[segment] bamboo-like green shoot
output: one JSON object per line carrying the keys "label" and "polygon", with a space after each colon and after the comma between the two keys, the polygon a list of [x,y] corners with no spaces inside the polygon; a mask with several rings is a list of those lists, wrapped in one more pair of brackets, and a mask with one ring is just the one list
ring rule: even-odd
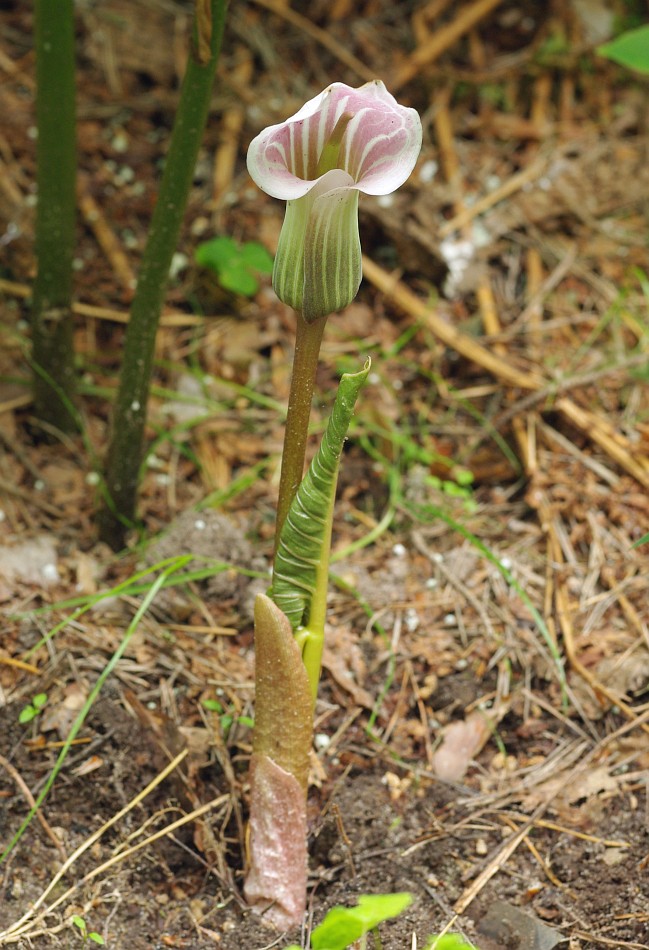
{"label": "bamboo-like green shoot", "polygon": [[34,286],[32,317],[33,351],[33,385],[35,413],[38,418],[63,431],[71,431],[76,424],[70,408],[75,388],[73,341],[73,323],[71,310],[73,257],[75,240],[75,210],[76,140],[74,54],[74,0],[36,0],[35,11],[37,158],[37,181],[38,199],[35,233],[35,247],[37,274]]}

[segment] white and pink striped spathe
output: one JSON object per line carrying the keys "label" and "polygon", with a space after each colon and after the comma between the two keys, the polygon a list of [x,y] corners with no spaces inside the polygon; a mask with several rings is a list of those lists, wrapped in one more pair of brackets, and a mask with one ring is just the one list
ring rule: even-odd
{"label": "white and pink striped spathe", "polygon": [[406,181],[412,171],[421,147],[422,129],[418,113],[413,109],[400,105],[379,79],[355,89],[342,83],[333,83],[284,122],[267,128],[254,139],[249,148],[247,159],[249,173],[257,185],[266,193],[276,198],[287,200],[297,199],[309,193],[319,180],[316,171],[320,155],[341,116],[352,115],[343,135],[337,168],[347,173],[347,188],[373,195],[390,194]]}

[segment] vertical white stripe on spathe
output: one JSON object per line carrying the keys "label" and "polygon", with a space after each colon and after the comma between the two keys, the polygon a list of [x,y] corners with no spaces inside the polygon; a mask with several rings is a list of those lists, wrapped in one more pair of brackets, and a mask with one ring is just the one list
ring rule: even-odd
{"label": "vertical white stripe on spathe", "polygon": [[362,109],[353,116],[347,128],[347,133],[344,140],[344,155],[341,165],[355,180],[358,180],[358,167],[359,163],[355,161],[355,154],[359,149],[363,134],[362,127],[363,117],[371,110],[367,107]]}

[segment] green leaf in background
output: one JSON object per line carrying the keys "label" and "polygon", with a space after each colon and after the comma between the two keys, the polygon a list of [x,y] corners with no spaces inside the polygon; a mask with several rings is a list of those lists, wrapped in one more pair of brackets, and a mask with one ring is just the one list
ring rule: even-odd
{"label": "green leaf in background", "polygon": [[242,259],[247,266],[262,274],[272,275],[274,261],[272,255],[268,252],[264,246],[256,242],[246,242],[241,249],[241,255]]}
{"label": "green leaf in background", "polygon": [[46,693],[39,693],[34,696],[31,704],[28,705],[21,710],[18,720],[20,724],[26,724],[34,719],[47,702],[48,697]]}
{"label": "green leaf in background", "polygon": [[239,255],[239,249],[237,244],[233,239],[226,236],[219,236],[201,244],[195,249],[195,260],[201,266],[207,267],[213,270],[217,273],[231,264],[234,259]]}
{"label": "green leaf in background", "polygon": [[612,41],[598,47],[597,52],[602,56],[630,69],[649,75],[649,24],[636,29],[625,32]]}
{"label": "green leaf in background", "polygon": [[223,706],[218,700],[207,698],[202,700],[202,704],[204,708],[212,712],[223,713]]}
{"label": "green leaf in background", "polygon": [[219,714],[220,725],[223,732],[227,733],[233,723],[237,723],[243,726],[250,728],[254,728],[254,719],[248,716],[235,716],[229,712],[225,712],[221,703],[215,699],[206,698],[202,700],[202,705],[206,710]]}
{"label": "green leaf in background", "polygon": [[635,548],[647,543],[649,543],[649,533],[639,539],[633,544],[633,548]]}
{"label": "green leaf in background", "polygon": [[271,274],[273,269],[273,258],[263,246],[256,242],[247,242],[241,245],[229,236],[218,236],[199,245],[195,251],[195,259],[196,263],[213,271],[222,287],[228,291],[250,297],[256,293],[260,286],[256,274]]}
{"label": "green leaf in background", "polygon": [[258,289],[259,283],[256,277],[242,264],[241,260],[235,260],[218,272],[218,276],[219,282],[224,289],[249,297],[254,295]]}
{"label": "green leaf in background", "polygon": [[397,916],[412,903],[412,897],[408,892],[383,895],[360,895],[358,906],[353,908],[335,907],[330,910],[323,921],[313,932],[311,938],[312,950],[342,950],[387,919]]}

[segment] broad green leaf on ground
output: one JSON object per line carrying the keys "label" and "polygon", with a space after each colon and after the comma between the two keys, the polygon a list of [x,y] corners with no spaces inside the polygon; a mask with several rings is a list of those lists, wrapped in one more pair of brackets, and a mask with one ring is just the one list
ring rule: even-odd
{"label": "broad green leaf on ground", "polygon": [[230,264],[221,269],[218,274],[219,282],[224,289],[236,293],[249,297],[254,295],[257,291],[259,287],[259,282],[252,272],[245,267],[240,259],[236,259]]}
{"label": "broad green leaf on ground", "polygon": [[626,32],[611,41],[598,47],[597,52],[602,56],[630,69],[649,75],[649,24]]}
{"label": "broad green leaf on ground", "polygon": [[273,258],[263,245],[256,242],[246,242],[241,249],[241,256],[244,263],[249,267],[263,274],[272,274],[274,261]]}
{"label": "broad green leaf on ground", "polygon": [[219,236],[201,244],[196,248],[195,255],[196,262],[201,266],[209,267],[219,273],[230,264],[239,254],[239,249],[237,244],[232,238],[225,236]]}
{"label": "broad green leaf on ground", "polygon": [[215,272],[222,287],[227,290],[250,297],[255,294],[260,286],[256,274],[271,274],[273,269],[273,259],[265,247],[257,242],[247,242],[242,245],[229,236],[221,235],[199,245],[195,252],[195,259],[198,264]]}
{"label": "broad green leaf on ground", "polygon": [[408,892],[383,895],[361,895],[357,906],[352,908],[335,907],[330,910],[321,924],[313,931],[311,939],[312,950],[342,950],[387,919],[397,916],[412,903],[412,897]]}

